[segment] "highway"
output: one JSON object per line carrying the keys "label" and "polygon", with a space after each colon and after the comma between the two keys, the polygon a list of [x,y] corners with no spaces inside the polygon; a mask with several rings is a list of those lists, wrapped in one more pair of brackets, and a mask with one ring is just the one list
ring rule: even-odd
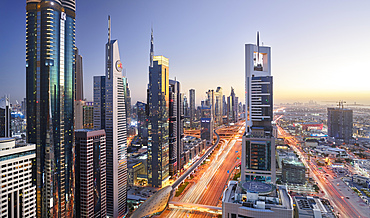
{"label": "highway", "polygon": [[326,178],[317,168],[312,162],[307,162],[308,159],[306,153],[302,151],[302,150],[298,144],[298,140],[296,138],[285,132],[285,130],[278,126],[278,130],[282,137],[286,137],[288,143],[297,153],[301,158],[300,158],[304,165],[310,170],[310,174],[314,179],[317,183],[320,188],[325,194],[326,198],[330,201],[335,210],[339,212],[339,217],[368,217],[368,214],[364,214],[355,209],[354,205],[351,204],[337,189],[333,183]]}
{"label": "highway", "polygon": [[[223,131],[232,131],[234,134],[234,138],[229,140],[221,139],[220,148],[216,150],[210,157],[210,161],[205,168],[196,173],[195,177],[193,179],[194,183],[186,192],[181,195],[177,201],[187,203],[214,206],[221,206],[221,202],[220,199],[231,170],[238,164],[237,157],[241,151],[241,137],[244,130],[244,124],[240,124],[230,127],[224,128],[217,130],[219,133]],[[206,217],[212,216],[211,214],[196,212],[185,211],[185,210],[170,209],[163,213],[160,217]]]}

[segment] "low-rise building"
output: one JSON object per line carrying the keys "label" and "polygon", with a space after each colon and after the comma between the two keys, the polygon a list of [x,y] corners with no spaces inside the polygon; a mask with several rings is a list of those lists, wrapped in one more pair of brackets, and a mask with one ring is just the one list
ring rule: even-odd
{"label": "low-rise building", "polygon": [[300,218],[334,218],[336,217],[333,213],[330,206],[327,201],[323,200],[319,198],[307,196],[308,197],[302,197],[296,196],[292,199],[294,199],[295,209],[295,217]]}

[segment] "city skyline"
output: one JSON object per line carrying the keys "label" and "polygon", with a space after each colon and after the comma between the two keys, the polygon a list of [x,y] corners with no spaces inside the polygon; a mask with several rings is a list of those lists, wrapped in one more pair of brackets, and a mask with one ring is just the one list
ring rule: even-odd
{"label": "city skyline", "polygon": [[[273,46],[272,54],[274,61],[272,71],[275,75],[275,103],[313,100],[318,101],[336,101],[344,98],[349,103],[369,103],[368,97],[370,92],[367,86],[367,77],[366,52],[370,46],[365,40],[370,34],[367,21],[370,17],[366,11],[370,3],[365,1],[358,1],[354,3],[333,4],[335,1],[321,2],[306,2],[298,5],[291,2],[278,3],[266,1],[257,3],[243,2],[210,4],[206,2],[175,3],[166,1],[156,3],[146,2],[135,2],[124,3],[113,0],[111,5],[100,2],[91,3],[84,1],[77,1],[76,30],[76,44],[84,60],[84,92],[87,99],[92,101],[93,85],[93,75],[98,75],[104,72],[104,49],[102,45],[106,39],[106,18],[109,13],[120,27],[113,30],[112,36],[120,40],[123,63],[131,90],[133,103],[139,100],[145,101],[146,95],[148,55],[147,51],[150,38],[150,30],[152,25],[156,40],[157,54],[164,54],[171,59],[172,77],[182,81],[182,92],[186,93],[193,87],[196,91],[196,105],[206,98],[206,91],[220,86],[227,90],[231,85],[235,88],[236,96],[244,97],[244,82],[242,77],[244,70],[242,44],[251,43],[258,29],[261,33],[261,40],[266,45]],[[0,92],[10,95],[10,101],[21,100],[25,97],[25,2],[2,1],[0,9],[1,27],[8,30],[8,34],[3,34],[0,39],[10,43],[2,43],[0,51],[0,71],[3,77],[0,83]],[[256,19],[256,12],[246,8],[255,8],[256,4],[265,6],[266,15]],[[151,13],[152,9],[158,9],[161,13]],[[15,83],[19,83],[17,90],[12,89]],[[4,10],[11,5],[12,11]]]}

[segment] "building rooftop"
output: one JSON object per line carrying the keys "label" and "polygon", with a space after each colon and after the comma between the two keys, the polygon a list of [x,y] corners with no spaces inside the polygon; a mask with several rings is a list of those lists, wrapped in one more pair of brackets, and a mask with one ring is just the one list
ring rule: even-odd
{"label": "building rooftop", "polygon": [[299,216],[309,215],[313,215],[313,217],[334,218],[335,218],[335,216],[332,212],[330,206],[323,200],[317,197],[309,197],[311,196],[303,197],[295,196],[294,199],[295,205],[296,205]]}
{"label": "building rooftop", "polygon": [[288,164],[292,165],[297,166],[305,167],[303,163],[295,159],[283,159],[282,162],[283,160],[284,164]]}
{"label": "building rooftop", "polygon": [[247,207],[251,209],[268,210],[272,210],[270,208],[293,209],[292,199],[291,199],[285,186],[281,186],[275,187],[274,185],[260,182],[248,182],[240,183],[236,181],[229,181],[228,186],[225,190],[223,196],[223,202],[238,204],[243,207]]}

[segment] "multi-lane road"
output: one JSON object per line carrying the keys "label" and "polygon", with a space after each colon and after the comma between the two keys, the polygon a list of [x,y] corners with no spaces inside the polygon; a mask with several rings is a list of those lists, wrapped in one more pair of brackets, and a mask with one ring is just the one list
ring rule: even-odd
{"label": "multi-lane road", "polygon": [[[179,197],[177,201],[181,202],[214,206],[221,206],[221,196],[228,179],[231,172],[240,160],[236,159],[241,151],[241,137],[244,130],[244,126],[243,123],[231,127],[219,128],[218,133],[225,131],[229,131],[233,132],[233,138],[221,139],[220,147],[214,152],[205,168],[200,169],[195,175],[193,184]],[[212,216],[212,215],[200,212],[171,209],[164,212],[160,217],[203,217]]]}
{"label": "multi-lane road", "polygon": [[[300,157],[301,160],[304,164],[310,171],[310,175],[314,178],[320,188],[324,193],[326,198],[332,203],[335,210],[339,212],[339,217],[369,217],[370,211],[366,208],[359,208],[358,209],[359,205],[353,205],[352,202],[347,199],[347,196],[344,196],[340,189],[339,191],[336,186],[337,182],[342,183],[342,181],[328,179],[322,172],[317,169],[316,165],[308,161],[308,158],[306,154],[301,148],[298,144],[298,140],[296,138],[285,132],[285,130],[278,126],[278,129],[280,136],[285,137],[290,146],[295,150]],[[358,196],[353,196],[358,198]]]}

